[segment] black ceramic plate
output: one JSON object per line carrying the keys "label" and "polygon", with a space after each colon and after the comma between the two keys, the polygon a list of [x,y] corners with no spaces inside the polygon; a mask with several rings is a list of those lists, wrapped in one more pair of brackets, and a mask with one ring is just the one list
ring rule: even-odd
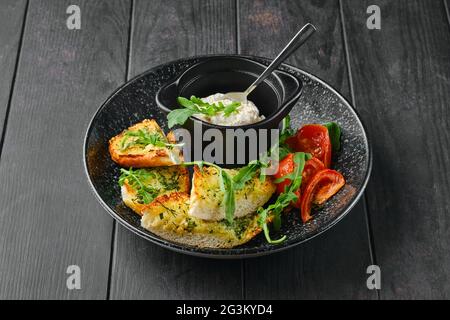
{"label": "black ceramic plate", "polygon": [[[269,245],[262,234],[246,244],[232,249],[201,249],[169,242],[140,227],[140,217],[122,203],[120,189],[118,185],[119,167],[110,159],[108,149],[108,140],[130,126],[147,118],[155,118],[165,131],[167,131],[165,116],[156,105],[155,95],[160,87],[195,63],[208,58],[208,56],[201,56],[174,61],[156,67],[131,80],[120,88],[102,105],[94,116],[87,131],[84,148],[84,157],[87,175],[96,196],[105,209],[120,223],[140,236],[166,248],[188,254],[216,258],[238,258],[264,255],[283,250],[307,241],[333,226],[347,214],[360,198],[367,183],[371,168],[371,152],[364,128],[356,112],[343,97],[323,81],[308,73],[288,65],[283,65],[281,69],[295,75],[303,80],[304,87],[302,96],[291,113],[293,128],[310,123],[325,123],[331,121],[337,122],[341,126],[343,135],[341,151],[334,155],[333,167],[344,175],[347,183],[344,188],[322,207],[306,225],[302,223],[298,214],[292,213],[284,217],[282,227],[278,235],[274,233],[273,238],[286,234],[287,240],[279,245]],[[247,57],[268,65],[269,60],[257,57]]]}

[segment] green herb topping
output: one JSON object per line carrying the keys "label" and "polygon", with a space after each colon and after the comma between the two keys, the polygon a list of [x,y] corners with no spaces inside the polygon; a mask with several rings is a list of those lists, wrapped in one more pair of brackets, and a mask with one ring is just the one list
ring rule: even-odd
{"label": "green herb topping", "polygon": [[297,152],[294,156],[295,169],[292,175],[290,175],[291,183],[286,189],[285,192],[281,193],[275,202],[264,209],[262,208],[258,209],[259,219],[259,223],[263,230],[267,241],[272,244],[277,244],[282,242],[286,239],[286,235],[277,240],[272,240],[270,236],[267,221],[270,214],[273,215],[273,223],[276,230],[280,229],[281,221],[281,214],[284,209],[289,206],[292,201],[298,201],[298,196],[294,193],[301,187],[302,178],[302,174],[306,160],[308,159],[308,155],[302,152]]}
{"label": "green herb topping", "polygon": [[222,203],[223,203],[225,210],[225,218],[228,223],[232,223],[234,218],[235,206],[235,195],[236,191],[243,189],[245,185],[245,183],[253,178],[257,171],[259,169],[267,165],[257,160],[251,162],[246,166],[240,169],[238,173],[233,177],[232,177],[223,169],[219,166],[215,164],[203,161],[184,162],[183,165],[197,165],[201,171],[204,165],[212,166],[217,169],[219,174],[219,184],[220,188],[224,195]]}
{"label": "green herb topping", "polygon": [[243,235],[244,235],[250,224],[253,221],[252,218],[246,216],[244,217],[236,218],[230,224],[227,220],[223,220],[222,223],[228,228],[232,230],[238,239],[241,239]]}
{"label": "green herb topping", "polygon": [[180,176],[176,171],[163,174],[157,171],[153,171],[150,169],[136,169],[131,168],[128,170],[122,168],[119,180],[119,185],[123,186],[125,182],[137,192],[136,201],[143,204],[150,204],[157,196],[163,192],[178,189]]}
{"label": "green herb topping", "polygon": [[232,113],[237,112],[237,108],[241,105],[239,102],[233,102],[225,106],[222,102],[211,104],[205,102],[196,96],[192,96],[188,99],[183,97],[178,97],[177,99],[178,103],[184,108],[176,109],[172,110],[167,116],[169,129],[176,125],[180,125],[184,124],[189,117],[195,114],[203,114],[209,116],[213,116],[223,111],[225,117],[229,117]]}
{"label": "green herb topping", "polygon": [[145,147],[148,145],[152,145],[158,147],[164,148],[165,147],[172,148],[176,146],[181,146],[178,144],[174,144],[168,143],[166,139],[160,134],[155,132],[151,133],[146,129],[141,129],[137,130],[130,130],[125,132],[123,137],[120,142],[120,148],[122,152],[129,148],[135,146]]}
{"label": "green herb topping", "polygon": [[155,173],[149,171],[145,169],[132,170],[134,169],[130,168],[129,170],[123,169],[120,169],[121,173],[119,180],[119,185],[123,186],[126,181],[137,193],[137,200],[139,203],[148,204],[152,202],[159,194],[159,190],[158,189],[148,185],[146,182],[150,179],[155,177]]}

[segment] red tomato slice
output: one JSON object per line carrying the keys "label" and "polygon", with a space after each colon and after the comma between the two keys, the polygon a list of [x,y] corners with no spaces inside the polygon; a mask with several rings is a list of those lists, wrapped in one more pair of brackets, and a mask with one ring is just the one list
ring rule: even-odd
{"label": "red tomato slice", "polygon": [[[317,172],[326,168],[324,165],[319,159],[315,158],[310,158],[312,159],[307,160],[304,167],[302,174],[302,190],[304,188],[312,176]],[[275,179],[278,179],[293,172],[295,167],[295,164],[293,158],[293,154],[289,154],[280,162],[278,172],[274,175]],[[291,183],[291,179],[287,179],[277,185],[277,191],[279,194],[283,192],[286,186],[287,186]]]}
{"label": "red tomato slice", "polygon": [[[312,158],[305,162],[304,169],[302,173],[302,182],[301,189],[303,190],[306,185],[312,176],[325,168],[322,162],[316,158]],[[278,179],[293,172],[295,168],[295,164],[293,158],[294,154],[289,154],[280,162],[278,172],[274,175],[275,179]],[[285,180],[277,184],[277,193],[280,194],[285,191],[285,189],[291,182],[290,178]],[[293,203],[294,207],[295,207],[300,209],[300,203],[301,199],[300,194],[300,190],[298,190],[294,193],[296,193],[298,197],[298,201],[295,203]]]}
{"label": "red tomato slice", "polygon": [[291,150],[296,151],[298,150],[297,141],[297,136],[295,135],[292,136],[286,139],[286,144],[288,145]]}
{"label": "red tomato slice", "polygon": [[306,186],[302,194],[301,203],[301,217],[304,223],[311,219],[311,208],[313,203],[319,204],[323,203],[339,191],[345,184],[345,180],[343,176],[338,172],[334,170],[328,169],[320,171],[314,175]]}
{"label": "red tomato slice", "polygon": [[[279,165],[278,172],[274,175],[275,179],[278,179],[293,172],[295,167],[294,158],[294,154],[288,154],[284,159],[280,161]],[[277,184],[277,193],[280,194],[284,192],[286,186],[287,187],[291,183],[291,179],[285,179],[285,180]]]}
{"label": "red tomato slice", "polygon": [[304,189],[312,177],[318,172],[324,169],[325,169],[323,162],[316,158],[310,158],[305,164],[304,169],[302,175],[302,187],[303,191]]}
{"label": "red tomato slice", "polygon": [[306,161],[303,172],[302,173],[302,182],[300,190],[296,191],[297,197],[298,195],[298,200],[292,205],[296,208],[300,209],[301,207],[301,191],[303,192],[310,179],[318,172],[324,169],[325,169],[325,167],[321,161],[316,158],[311,158],[310,160]]}
{"label": "red tomato slice", "polygon": [[328,131],[328,129],[324,126],[316,124],[312,124],[310,125],[306,125],[299,129],[295,136],[295,140],[291,138],[287,139],[286,143],[294,150],[297,152],[303,152],[310,153],[314,157],[318,158],[324,164],[326,168],[329,168],[331,164],[331,157],[332,147]]}

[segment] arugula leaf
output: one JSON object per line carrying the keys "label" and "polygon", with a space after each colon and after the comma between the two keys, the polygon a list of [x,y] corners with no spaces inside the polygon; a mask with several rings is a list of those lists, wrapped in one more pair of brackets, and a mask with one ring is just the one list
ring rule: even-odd
{"label": "arugula leaf", "polygon": [[178,103],[185,108],[193,110],[195,109],[196,111],[196,107],[194,102],[186,98],[182,97],[178,97],[177,100]]}
{"label": "arugula leaf", "polygon": [[182,97],[177,98],[178,103],[184,108],[180,109],[175,109],[170,112],[167,117],[169,129],[176,125],[180,125],[184,124],[189,117],[195,114],[204,114],[208,116],[213,116],[220,112],[224,112],[224,116],[227,117],[231,115],[232,113],[237,111],[237,107],[241,105],[239,102],[233,102],[230,104],[225,106],[221,101],[216,104],[210,104],[205,102],[201,99],[195,96],[191,96],[190,99]]}
{"label": "arugula leaf", "polygon": [[271,244],[278,244],[283,242],[286,238],[286,236],[284,236],[277,240],[272,240],[270,237],[270,233],[267,222],[268,217],[267,216],[269,211],[265,210],[264,210],[260,212],[259,213],[259,223],[262,227],[263,231],[267,241]]}
{"label": "arugula leaf", "polygon": [[175,109],[170,112],[167,116],[168,123],[168,127],[171,128],[176,125],[181,125],[185,123],[187,119],[196,113],[198,113],[196,111],[189,109]]}
{"label": "arugula leaf", "polygon": [[293,153],[292,152],[289,147],[285,145],[281,145],[280,147],[279,145],[279,159],[281,159],[281,160],[285,158],[289,153]]}
{"label": "arugula leaf", "polygon": [[290,192],[294,192],[298,190],[300,188],[302,180],[302,173],[304,168],[305,162],[306,162],[308,158],[308,153],[299,152],[294,154],[294,162],[296,165],[295,171],[295,175],[290,186],[288,190]]}
{"label": "arugula leaf", "polygon": [[[291,173],[284,175],[281,177],[275,180],[274,179],[274,183],[278,184],[282,182],[287,179],[291,180],[291,181],[295,179],[295,172],[291,172]],[[312,157],[313,156],[309,153],[305,153],[305,162],[311,159]]]}
{"label": "arugula leaf", "polygon": [[298,201],[298,196],[294,192],[300,188],[302,180],[302,174],[307,157],[307,153],[299,152],[294,155],[295,170],[291,178],[291,183],[285,190],[285,192],[281,193],[275,202],[267,207],[266,209],[260,208],[258,209],[259,219],[259,223],[263,230],[266,238],[269,243],[274,244],[280,243],[286,239],[286,235],[277,240],[273,240],[270,238],[270,234],[267,223],[269,214],[270,212],[273,216],[274,225],[275,229],[279,228],[281,220],[281,214],[284,209],[289,206],[292,201]]}
{"label": "arugula leaf", "polygon": [[145,169],[134,170],[131,167],[129,170],[123,169],[120,169],[121,173],[119,180],[119,185],[123,186],[126,181],[137,193],[137,201],[144,204],[148,204],[152,202],[159,194],[159,190],[150,186],[145,183],[151,178],[155,177],[155,174]]}
{"label": "arugula leaf", "polygon": [[286,140],[291,137],[295,135],[295,133],[294,129],[292,129],[290,121],[290,116],[288,115],[283,119],[282,124],[282,128],[280,133],[279,140],[278,144],[274,150],[278,149],[279,158],[280,160],[285,158],[288,154],[292,152],[291,148],[286,144]]}
{"label": "arugula leaf", "polygon": [[126,131],[121,141],[119,146],[121,151],[123,151],[133,146],[140,146],[145,147],[148,145],[152,145],[158,147],[167,147],[171,148],[179,145],[175,144],[168,143],[165,139],[161,134],[155,132],[151,133],[146,129],[140,129],[138,130],[134,130]]}
{"label": "arugula leaf", "polygon": [[224,111],[223,109],[224,115],[225,117],[229,117],[232,113],[237,112],[237,108],[241,105],[240,104],[239,102],[232,102],[232,103],[224,107]]}
{"label": "arugula leaf", "polygon": [[[281,225],[281,214],[285,208],[289,206],[293,201],[297,201],[298,197],[294,192],[300,188],[302,179],[302,174],[305,163],[310,157],[310,155],[302,152],[299,152],[294,155],[295,171],[289,176],[291,180],[291,184],[286,189],[284,193],[280,194],[275,203],[271,204],[265,209],[261,207],[256,211],[259,216],[258,222],[263,230],[267,241],[272,244],[277,244],[282,242],[286,239],[286,235],[276,240],[271,239],[268,224],[268,218],[270,213],[273,217],[273,224],[275,229],[279,229]],[[228,223],[233,223],[233,219],[235,210],[235,192],[243,188],[246,182],[253,178],[258,170],[268,165],[262,161],[254,160],[240,170],[233,178],[224,170],[215,164],[202,161],[196,161],[183,163],[183,165],[197,165],[201,168],[205,165],[213,166],[219,171],[219,183],[221,190],[224,194],[223,204],[225,209],[225,218]]]}
{"label": "arugula leaf", "polygon": [[255,175],[258,169],[262,168],[262,163],[256,160],[251,162],[246,166],[240,169],[238,173],[233,177],[233,181],[235,189],[236,190],[240,190],[244,187],[246,182],[252,179]]}
{"label": "arugula leaf", "polygon": [[[209,104],[204,102],[201,98],[195,97],[197,96],[192,95],[190,98],[190,101],[195,105],[203,107],[208,107],[209,105]],[[178,97],[181,98],[183,97]]]}
{"label": "arugula leaf", "polygon": [[224,170],[219,166],[215,164],[204,161],[193,161],[191,162],[186,162],[181,165],[187,166],[190,165],[196,165],[202,169],[204,165],[215,167],[218,171],[219,175],[219,184],[221,191],[225,194],[222,202],[224,206],[225,212],[225,219],[232,224],[235,210],[235,189],[232,177]]}
{"label": "arugula leaf", "polygon": [[232,224],[235,210],[235,192],[232,178],[225,171],[221,169],[220,173],[221,177],[221,180],[224,188],[223,193],[224,191],[224,197],[223,201],[225,209],[225,219]]}
{"label": "arugula leaf", "polygon": [[341,146],[340,142],[341,136],[341,130],[338,124],[334,122],[330,122],[325,124],[324,125],[328,130],[329,135],[332,146],[333,152],[336,152],[340,150]]}
{"label": "arugula leaf", "polygon": [[281,183],[286,180],[292,180],[296,177],[295,176],[294,172],[291,172],[291,173],[284,175],[283,176],[279,178],[274,180],[274,183],[277,184]]}
{"label": "arugula leaf", "polygon": [[295,135],[295,131],[292,129],[291,124],[290,116],[288,114],[282,121],[282,127],[279,140],[282,145],[287,139],[288,138],[294,135]]}

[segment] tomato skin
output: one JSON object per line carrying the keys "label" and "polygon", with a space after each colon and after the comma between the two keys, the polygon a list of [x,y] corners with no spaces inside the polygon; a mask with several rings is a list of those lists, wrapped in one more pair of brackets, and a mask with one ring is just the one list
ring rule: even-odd
{"label": "tomato skin", "polygon": [[302,189],[304,190],[306,186],[312,177],[318,172],[324,169],[326,169],[324,164],[317,158],[310,158],[305,164],[304,169],[302,175]]}
{"label": "tomato skin", "polygon": [[296,151],[298,150],[297,141],[297,135],[290,136],[292,137],[287,138],[285,142],[291,150]]}
{"label": "tomato skin", "polygon": [[295,136],[295,140],[293,136],[286,141],[287,145],[297,152],[303,152],[308,153],[322,161],[326,168],[329,168],[331,164],[332,147],[327,127],[317,124],[309,124],[311,125],[306,125],[299,129]]}
{"label": "tomato skin", "polygon": [[[316,158],[312,158],[306,161],[302,174],[302,184],[300,190],[295,191],[295,193],[298,197],[298,200],[292,205],[300,210],[301,192],[304,188],[313,175],[322,170],[326,168],[321,161]],[[295,164],[293,158],[295,154],[289,154],[280,162],[278,172],[274,176],[276,180],[284,176],[293,172],[295,168]],[[277,193],[280,194],[284,192],[286,187],[291,183],[291,179],[287,179],[277,184]]]}
{"label": "tomato skin", "polygon": [[339,191],[345,184],[345,180],[343,176],[338,172],[334,170],[329,169],[325,169],[316,173],[311,179],[306,186],[302,195],[300,203],[301,211],[301,217],[304,223],[311,219],[311,208],[313,203],[318,204],[322,204]]}
{"label": "tomato skin", "polygon": [[[281,161],[279,165],[278,172],[274,175],[275,179],[278,179],[293,172],[295,168],[294,155],[293,153],[289,154]],[[277,184],[277,194],[280,194],[284,192],[286,188],[290,185],[291,181],[291,179],[285,179],[285,180]],[[300,209],[300,202],[301,198],[300,189],[294,192],[297,195],[298,199],[296,202],[292,202],[291,205],[292,205],[296,208]]]}
{"label": "tomato skin", "polygon": [[[287,155],[284,159],[280,161],[278,171],[274,176],[276,180],[277,179],[281,178],[284,176],[293,172],[295,167],[294,158],[294,153],[293,155],[292,153]],[[286,187],[291,183],[291,179],[285,179],[285,180],[277,184],[277,193],[280,194],[284,192],[285,188]]]}
{"label": "tomato skin", "polygon": [[[310,158],[312,159],[307,160],[304,167],[302,174],[302,189],[308,182],[311,177],[317,172],[326,168],[324,165],[319,159],[315,158]],[[293,172],[295,168],[295,164],[293,159],[295,154],[289,154],[280,162],[278,172],[274,176],[276,180],[284,176]],[[284,191],[285,187],[291,183],[291,179],[287,179],[277,184],[277,193],[280,194]]]}
{"label": "tomato skin", "polygon": [[306,186],[311,178],[318,172],[324,169],[325,169],[325,167],[321,161],[319,159],[315,158],[310,158],[312,159],[307,160],[304,167],[302,174],[302,183],[300,189],[294,193],[298,196],[298,200],[294,203],[293,204],[294,207],[300,209],[301,207],[301,193],[303,193]]}

